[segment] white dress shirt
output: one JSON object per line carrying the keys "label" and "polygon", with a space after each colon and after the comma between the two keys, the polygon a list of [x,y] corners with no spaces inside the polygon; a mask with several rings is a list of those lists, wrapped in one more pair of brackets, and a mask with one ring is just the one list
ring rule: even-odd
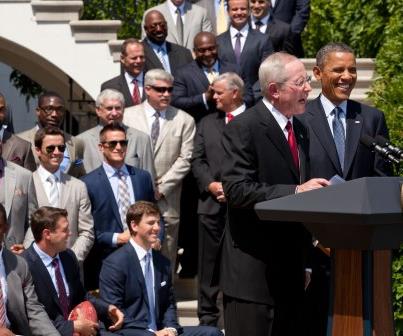
{"label": "white dress shirt", "polygon": [[231,41],[233,49],[235,49],[235,45],[237,37],[235,36],[239,33],[243,34],[242,35],[241,39],[240,37],[241,45],[241,52],[242,52],[249,30],[249,25],[247,24],[239,31],[232,26],[230,26],[230,31]]}
{"label": "white dress shirt", "polygon": [[185,24],[185,16],[184,9],[186,1],[182,1],[184,2],[179,6],[178,7],[173,4],[171,0],[167,0],[167,4],[171,15],[174,23],[176,23],[177,17],[177,15],[176,10],[179,9],[180,11],[183,24],[184,26]]}
{"label": "white dress shirt", "polygon": [[[246,106],[247,105],[243,104],[242,105],[238,107],[238,108],[233,111],[229,112],[234,116],[232,117],[235,117],[244,112],[246,108]],[[226,125],[228,123],[228,119],[226,115],[225,120]]]}

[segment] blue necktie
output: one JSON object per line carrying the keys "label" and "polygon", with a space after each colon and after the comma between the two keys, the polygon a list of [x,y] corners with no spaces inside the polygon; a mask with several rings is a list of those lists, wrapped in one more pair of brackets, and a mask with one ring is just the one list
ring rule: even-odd
{"label": "blue necktie", "polygon": [[155,317],[155,303],[154,294],[153,281],[151,265],[152,259],[151,251],[148,251],[145,257],[145,269],[144,274],[149,304],[149,321],[148,328],[152,330],[157,331],[157,329]]}
{"label": "blue necktie", "polygon": [[334,115],[332,124],[333,130],[333,135],[340,163],[342,170],[344,169],[345,144],[345,130],[340,118],[343,113],[344,113],[342,109],[339,107],[337,107],[332,111],[333,117]]}

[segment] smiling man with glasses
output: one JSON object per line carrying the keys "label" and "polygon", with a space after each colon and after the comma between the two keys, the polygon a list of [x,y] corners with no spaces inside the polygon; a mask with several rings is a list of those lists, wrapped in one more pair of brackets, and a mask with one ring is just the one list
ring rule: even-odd
{"label": "smiling man with glasses", "polygon": [[[47,126],[38,130],[35,135],[35,151],[40,163],[39,167],[33,174],[33,178],[39,207],[46,206],[56,207],[68,210],[69,229],[71,233],[68,242],[68,247],[72,249],[81,265],[83,263],[93,244],[94,238],[93,220],[91,213],[91,206],[87,191],[84,183],[76,178],[62,172],[61,165],[66,147],[65,142],[65,133],[55,126]],[[24,244],[27,249],[34,239],[30,227]]]}

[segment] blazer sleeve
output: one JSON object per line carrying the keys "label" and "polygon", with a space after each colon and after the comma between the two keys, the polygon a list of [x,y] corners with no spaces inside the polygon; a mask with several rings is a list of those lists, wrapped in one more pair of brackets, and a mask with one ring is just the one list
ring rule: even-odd
{"label": "blazer sleeve", "polygon": [[187,111],[193,108],[202,109],[206,109],[203,98],[203,92],[195,95],[189,95],[189,82],[187,84],[186,77],[192,75],[184,71],[178,71],[175,77],[174,82],[174,87],[172,97],[172,105],[180,109]]}
{"label": "blazer sleeve", "polygon": [[295,13],[291,21],[291,28],[292,32],[296,33],[301,34],[305,27],[308,21],[310,13],[310,0],[297,0],[296,3],[296,8]]}
{"label": "blazer sleeve", "polygon": [[35,212],[38,208],[38,205],[34,183],[32,175],[30,175],[28,183],[28,211],[26,212],[27,216],[25,220],[25,234],[27,234],[30,223],[31,214]]}
{"label": "blazer sleeve", "polygon": [[34,172],[37,168],[36,164],[32,151],[30,144],[27,144],[26,153],[24,160],[24,167],[32,172]]}

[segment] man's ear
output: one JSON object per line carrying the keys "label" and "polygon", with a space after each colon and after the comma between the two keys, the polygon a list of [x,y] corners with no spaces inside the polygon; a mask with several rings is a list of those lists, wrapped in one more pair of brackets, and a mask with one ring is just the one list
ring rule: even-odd
{"label": "man's ear", "polygon": [[274,97],[272,98],[278,99],[279,97],[279,84],[272,82],[271,84],[270,82],[267,88],[267,92],[268,90],[269,97]]}
{"label": "man's ear", "polygon": [[322,70],[317,66],[314,66],[313,68],[313,72],[314,76],[316,79],[316,80],[321,81],[322,74]]}

